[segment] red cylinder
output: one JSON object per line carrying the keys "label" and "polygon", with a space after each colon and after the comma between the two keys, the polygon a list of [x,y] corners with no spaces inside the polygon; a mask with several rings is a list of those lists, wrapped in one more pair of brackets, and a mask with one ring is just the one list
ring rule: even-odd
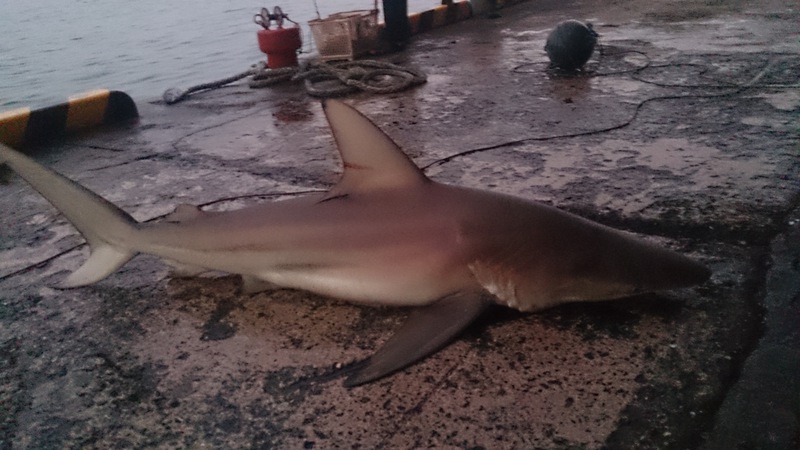
{"label": "red cylinder", "polygon": [[299,26],[289,28],[263,29],[258,31],[258,41],[260,50],[267,55],[267,64],[270,69],[295,66],[298,66],[297,51],[302,45]]}

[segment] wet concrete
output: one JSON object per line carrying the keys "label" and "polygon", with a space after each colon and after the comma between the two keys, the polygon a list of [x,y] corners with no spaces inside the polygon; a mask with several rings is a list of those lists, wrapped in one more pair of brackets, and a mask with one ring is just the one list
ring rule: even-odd
{"label": "wet concrete", "polygon": [[[655,5],[621,1],[610,5],[592,2],[529,2],[503,9],[498,19],[479,18],[419,36],[397,62],[417,65],[429,74],[428,83],[414,90],[386,96],[359,95],[348,100],[386,130],[436,180],[511,193],[545,202],[638,234],[702,260],[715,271],[710,281],[696,288],[595,304],[569,305],[529,316],[497,308],[448,348],[397,375],[356,389],[344,389],[336,370],[370,354],[401,322],[408,311],[355,306],[302,292],[281,290],[246,297],[238,293],[238,278],[220,275],[176,279],[157,259],[141,255],[96,286],[64,291],[51,288],[85,258],[79,235],[19,178],[0,188],[0,448],[216,447],[221,448],[709,448],[797,448],[800,413],[798,289],[800,50],[797,8],[777,2],[668,2]],[[337,158],[319,105],[294,85],[266,91],[235,87],[196,96],[177,106],[141,102],[139,123],[95,132],[37,149],[37,159],[89,187],[142,220],[156,219],[181,202],[225,209],[327,187],[336,180]],[[601,50],[590,61],[587,74],[567,78],[547,72],[543,44],[550,26],[565,18],[591,19],[601,36]]]}

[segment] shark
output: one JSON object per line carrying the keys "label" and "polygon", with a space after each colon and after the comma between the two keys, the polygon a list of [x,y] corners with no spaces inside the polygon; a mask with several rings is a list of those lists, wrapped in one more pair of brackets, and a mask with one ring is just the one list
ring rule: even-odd
{"label": "shark", "polygon": [[698,261],[635,236],[538,202],[496,192],[434,182],[372,121],[344,102],[328,99],[321,104],[340,154],[343,170],[338,183],[326,191],[224,212],[206,211],[191,205],[179,205],[165,221],[142,224],[118,207],[83,186],[43,166],[19,152],[0,143],[0,162],[8,165],[65,216],[84,237],[91,251],[86,261],[63,281],[61,288],[77,288],[101,281],[139,253],[156,255],[195,271],[212,270],[241,275],[245,294],[278,287],[297,289],[358,303],[416,307],[393,335],[374,353],[351,370],[343,384],[350,387],[368,383],[402,369],[443,348],[494,303],[522,311],[537,311],[564,303],[616,299],[649,292],[681,288],[703,283],[712,273]]}

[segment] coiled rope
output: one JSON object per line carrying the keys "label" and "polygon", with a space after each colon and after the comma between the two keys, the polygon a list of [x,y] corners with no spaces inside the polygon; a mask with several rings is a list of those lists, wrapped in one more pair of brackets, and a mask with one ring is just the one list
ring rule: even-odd
{"label": "coiled rope", "polygon": [[248,70],[239,74],[216,81],[197,85],[186,89],[174,88],[167,89],[162,96],[166,104],[174,104],[186,99],[190,95],[197,92],[217,89],[250,76],[248,84],[251,88],[262,88],[289,81],[295,82],[302,81],[308,94],[315,97],[331,97],[347,95],[355,92],[362,91],[378,94],[384,94],[398,92],[426,82],[427,78],[424,73],[416,69],[376,60],[359,60],[327,63],[323,62],[312,63],[302,67],[294,67],[270,69],[262,62],[255,64]]}

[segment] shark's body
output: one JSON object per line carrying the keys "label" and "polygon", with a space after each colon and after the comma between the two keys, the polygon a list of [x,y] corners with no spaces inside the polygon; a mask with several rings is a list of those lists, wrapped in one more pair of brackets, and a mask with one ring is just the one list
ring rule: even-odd
{"label": "shark's body", "polygon": [[267,284],[303,289],[356,302],[396,305],[428,305],[413,316],[347,383],[353,385],[368,382],[414,362],[441,347],[480,314],[491,301],[529,312],[565,302],[610,299],[644,292],[688,286],[707,280],[710,271],[691,259],[640,240],[632,236],[545,205],[497,193],[441,184],[429,180],[384,133],[357,111],[340,102],[330,101],[323,104],[345,165],[341,181],[328,192],[226,212],[206,212],[184,205],[165,223],[140,224],[111,203],[1,144],[0,162],[6,162],[63,213],[88,240],[92,254],[85,264],[66,279],[65,288],[91,284],[108,276],[137,253],[149,253],[193,267],[242,274],[247,292],[255,292]]}

